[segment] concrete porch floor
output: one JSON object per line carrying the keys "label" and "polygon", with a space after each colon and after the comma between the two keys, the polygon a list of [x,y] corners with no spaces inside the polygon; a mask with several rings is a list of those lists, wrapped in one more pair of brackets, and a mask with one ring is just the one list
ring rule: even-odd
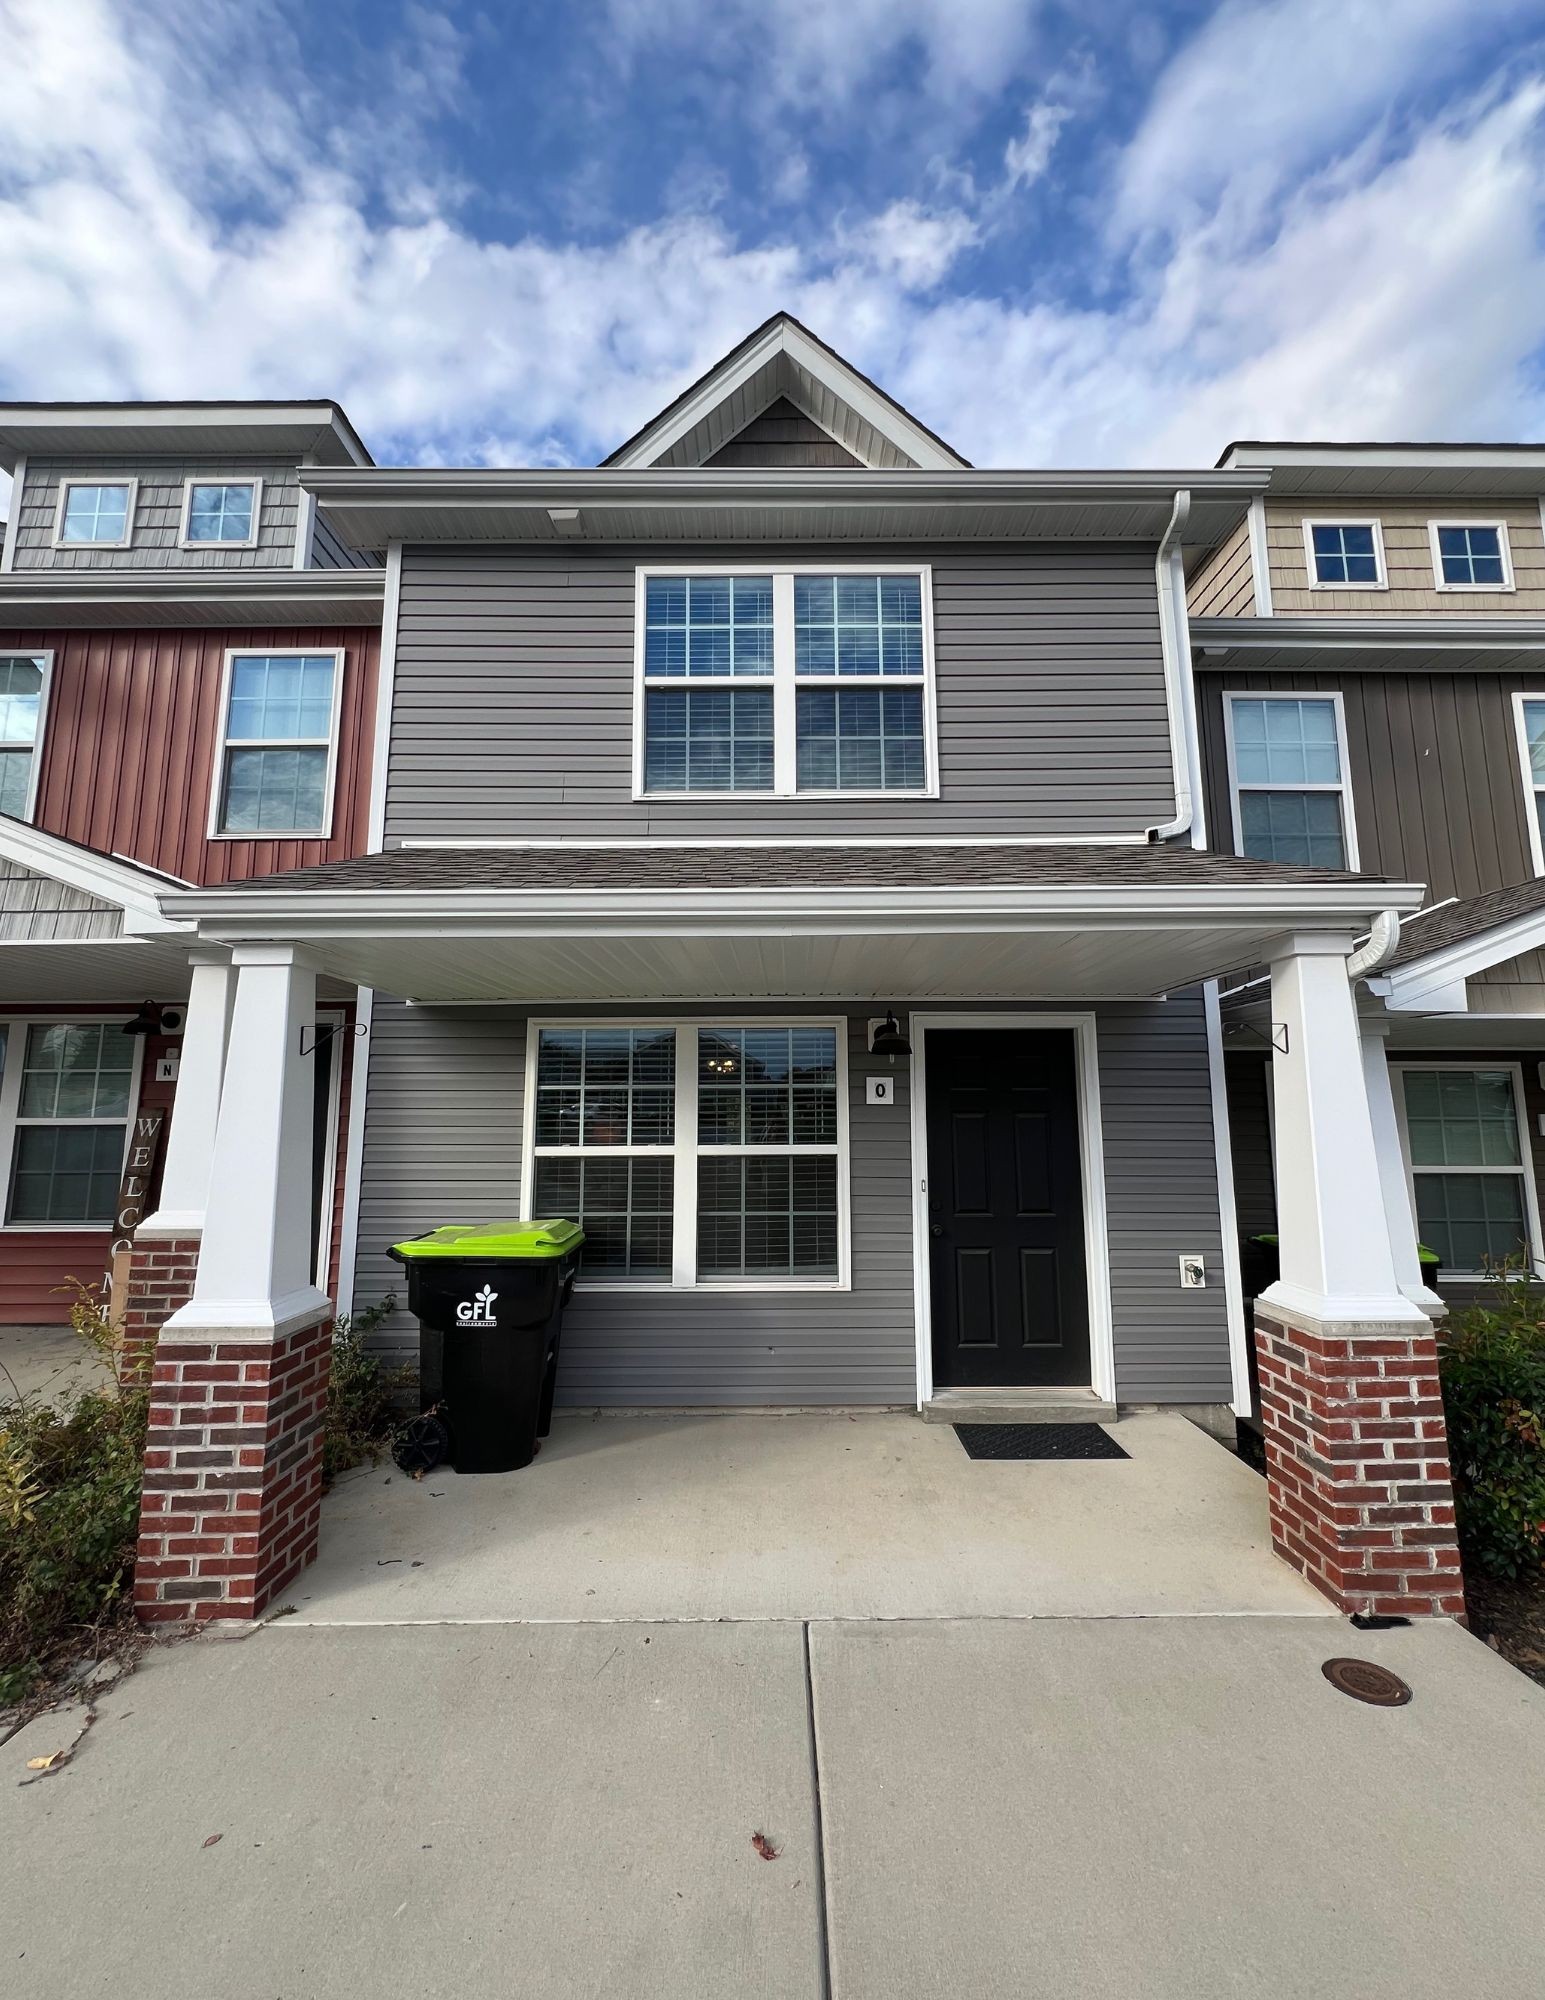
{"label": "concrete porch floor", "polygon": [[415,1483],[389,1464],[347,1475],[323,1506],[320,1559],[285,1594],[298,1622],[321,1625],[528,1621],[1030,1618],[1229,1614],[1332,1615],[1324,1599],[1270,1554],[1264,1482],[1181,1416],[1152,1414],[1127,1418],[1113,1430],[1129,1460],[989,1462],[969,1460],[953,1429],[895,1412],[560,1417],[534,1466],[516,1474],[461,1477],[445,1471]]}

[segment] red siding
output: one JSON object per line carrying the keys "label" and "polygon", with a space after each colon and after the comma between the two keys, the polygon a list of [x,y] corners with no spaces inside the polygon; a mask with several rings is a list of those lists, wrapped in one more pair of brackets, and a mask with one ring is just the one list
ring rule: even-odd
{"label": "red siding", "polygon": [[[378,629],[288,629],[0,632],[0,650],[52,650],[54,658],[35,822],[41,829],[199,883],[219,884],[363,853],[368,839],[370,772],[380,637]],[[209,841],[206,836],[220,722],[218,711],[225,650],[302,647],[345,650],[333,830],[330,840]]]}

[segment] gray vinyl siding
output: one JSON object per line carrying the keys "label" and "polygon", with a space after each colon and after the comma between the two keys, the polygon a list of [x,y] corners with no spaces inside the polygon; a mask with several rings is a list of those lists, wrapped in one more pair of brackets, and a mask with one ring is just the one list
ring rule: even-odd
{"label": "gray vinyl siding", "polygon": [[122,936],[122,912],[107,902],[0,857],[0,942],[40,942],[100,940]]}
{"label": "gray vinyl siding", "polygon": [[[871,833],[949,836],[1138,832],[1174,813],[1174,795],[1151,548],[1121,545],[948,545],[788,550],[408,548],[403,557],[387,807],[387,837],[849,836]],[[854,562],[874,560],[932,564],[941,796],[936,799],[775,800],[762,795],[697,801],[632,800],[636,566],[653,560],[681,564]]]}
{"label": "gray vinyl siding", "polygon": [[1411,672],[1300,673],[1280,671],[1197,674],[1198,706],[1206,780],[1209,845],[1227,853],[1234,847],[1224,728],[1224,693],[1268,690],[1342,694],[1360,865],[1363,870],[1427,884],[1432,900],[1470,896],[1533,879],[1525,795],[1512,699],[1514,692],[1545,693],[1545,676]]}
{"label": "gray vinyl siding", "polygon": [[[292,567],[299,491],[295,464],[280,459],[189,457],[175,458],[29,458],[20,496],[15,564],[17,569],[244,569]],[[258,541],[254,548],[184,550],[179,547],[185,481],[190,477],[237,480],[256,477],[263,479]],[[139,480],[129,549],[54,548],[61,480]]]}
{"label": "gray vinyl siding", "polygon": [[[866,1007],[849,1012],[852,1287],[851,1291],[580,1291],[566,1321],[559,1398],[567,1406],[910,1404],[916,1397],[908,1065],[889,1066],[866,1052]],[[1097,1006],[1113,1316],[1119,1396],[1128,1401],[1199,1403],[1231,1398],[1204,1016],[1198,997]],[[519,1202],[527,1015],[511,1009],[412,1007],[379,1000],[371,1032],[355,1304],[363,1308],[390,1291],[403,1298],[402,1271],[385,1256],[386,1245],[448,1221],[515,1213]],[[732,1021],[750,1009],[552,1009],[563,1014]],[[416,1324],[400,1310],[378,1335],[382,1349],[398,1359],[416,1359]],[[1202,1293],[1179,1290],[1177,1256],[1198,1251],[1206,1255],[1214,1283]],[[866,1105],[864,1078],[877,1070],[897,1078],[897,1102],[889,1108]],[[844,1010],[816,1001],[788,1013],[827,1016]]]}
{"label": "gray vinyl siding", "polygon": [[1269,1100],[1271,1085],[1270,1059],[1263,1055],[1230,1055],[1225,1060],[1226,1086],[1238,1227],[1241,1237],[1275,1233],[1277,1224],[1273,1154]]}
{"label": "gray vinyl siding", "polygon": [[381,567],[378,558],[369,553],[356,550],[341,540],[332,529],[323,511],[319,507],[314,514],[312,545],[310,553],[310,567],[325,569],[344,569],[360,567]]}

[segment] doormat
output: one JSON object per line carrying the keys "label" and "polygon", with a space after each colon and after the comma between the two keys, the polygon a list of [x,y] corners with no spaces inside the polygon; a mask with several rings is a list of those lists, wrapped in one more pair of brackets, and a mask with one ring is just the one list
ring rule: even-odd
{"label": "doormat", "polygon": [[969,1457],[979,1460],[1127,1459],[1130,1455],[1098,1424],[1073,1423],[1065,1424],[958,1424],[953,1427]]}

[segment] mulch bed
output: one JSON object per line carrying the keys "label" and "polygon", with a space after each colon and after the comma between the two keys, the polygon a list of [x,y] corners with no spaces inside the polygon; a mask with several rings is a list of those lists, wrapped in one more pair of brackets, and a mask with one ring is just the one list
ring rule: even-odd
{"label": "mulch bed", "polygon": [[1480,1638],[1490,1641],[1505,1659],[1545,1687],[1545,1569],[1515,1581],[1498,1580],[1473,1572],[1466,1576],[1467,1601],[1472,1628]]}

